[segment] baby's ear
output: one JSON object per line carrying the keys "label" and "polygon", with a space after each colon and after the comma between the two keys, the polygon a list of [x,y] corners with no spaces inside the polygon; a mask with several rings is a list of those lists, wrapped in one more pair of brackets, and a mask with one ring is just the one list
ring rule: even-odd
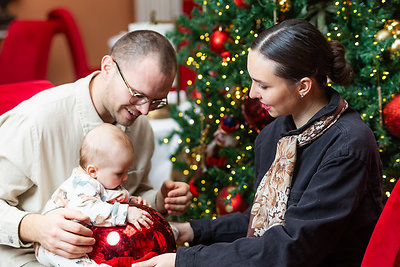
{"label": "baby's ear", "polygon": [[97,167],[91,164],[88,164],[86,168],[86,171],[92,178],[97,179]]}

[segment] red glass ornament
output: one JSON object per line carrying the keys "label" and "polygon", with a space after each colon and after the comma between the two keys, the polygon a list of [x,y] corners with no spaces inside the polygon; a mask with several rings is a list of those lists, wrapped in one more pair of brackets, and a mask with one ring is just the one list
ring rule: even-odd
{"label": "red glass ornament", "polygon": [[229,34],[224,31],[218,30],[211,34],[209,42],[210,42],[210,47],[211,51],[218,53],[222,53],[226,51],[225,44],[230,38]]}
{"label": "red glass ornament", "polygon": [[390,133],[399,138],[400,138],[400,95],[395,96],[391,101],[386,104],[383,110],[384,120],[385,126]]}
{"label": "red glass ornament", "polygon": [[248,8],[249,6],[246,1],[247,0],[234,0],[234,2],[238,7],[243,8]]}
{"label": "red glass ornament", "polygon": [[92,226],[93,236],[96,240],[93,250],[88,256],[99,264],[104,263],[114,267],[130,267],[132,263],[143,261],[163,253],[176,252],[176,244],[172,230],[168,222],[158,212],[151,208],[143,205],[130,203],[130,205],[143,209],[150,213],[153,223],[148,230],[143,227],[141,231],[137,230],[133,225],[129,223],[125,226],[105,227],[100,227]]}
{"label": "red glass ornament", "polygon": [[229,57],[231,56],[229,51],[225,51],[220,54],[222,58],[223,63],[224,62],[227,62]]}
{"label": "red glass ornament", "polygon": [[261,131],[265,126],[273,120],[273,117],[271,117],[267,110],[263,107],[259,100],[257,99],[246,98],[242,104],[242,112],[246,120],[252,128],[256,129],[257,132]]}
{"label": "red glass ornament", "polygon": [[194,177],[189,181],[188,185],[189,184],[190,191],[194,197],[198,197],[200,194],[197,189],[197,188],[194,183],[195,182],[195,178]]}
{"label": "red glass ornament", "polygon": [[240,212],[244,212],[249,206],[243,198],[241,194],[240,193],[236,193],[235,197],[230,197],[230,204],[227,200],[227,197],[232,194],[232,191],[238,187],[232,186],[227,186],[221,190],[216,200],[216,207],[218,215],[220,216],[231,213],[239,211]]}

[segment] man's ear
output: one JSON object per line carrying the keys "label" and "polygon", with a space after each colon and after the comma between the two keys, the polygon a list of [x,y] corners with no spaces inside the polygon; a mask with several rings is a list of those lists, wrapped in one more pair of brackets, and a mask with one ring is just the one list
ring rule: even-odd
{"label": "man's ear", "polygon": [[87,164],[86,171],[92,178],[97,179],[97,167],[91,164],[89,164],[88,166]]}
{"label": "man's ear", "polygon": [[305,77],[301,79],[298,84],[298,91],[301,98],[305,97],[310,91],[312,87],[313,83],[313,79],[312,79],[308,77]]}
{"label": "man's ear", "polygon": [[110,55],[106,55],[102,58],[101,63],[101,71],[106,71],[104,72],[109,73],[112,69],[112,67],[114,63],[112,57]]}

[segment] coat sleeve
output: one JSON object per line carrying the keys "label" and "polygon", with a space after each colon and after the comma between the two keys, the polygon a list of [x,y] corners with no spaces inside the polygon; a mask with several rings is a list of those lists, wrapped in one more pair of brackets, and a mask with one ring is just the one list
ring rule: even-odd
{"label": "coat sleeve", "polygon": [[[207,246],[203,244],[192,247],[180,248],[177,253],[176,266],[246,266],[295,266],[315,266],[337,245],[351,217],[367,190],[367,183],[369,171],[365,163],[352,157],[348,156],[333,159],[322,166],[312,177],[308,187],[303,193],[296,204],[289,206],[285,214],[285,226],[273,226],[260,238],[249,238],[243,237],[231,242],[227,239],[221,238],[225,235],[229,235],[229,230],[234,229],[236,215],[222,221],[217,220],[205,223],[200,229],[193,223],[195,233],[199,231],[202,239],[212,242],[223,241]],[[245,221],[240,221],[241,228]]]}

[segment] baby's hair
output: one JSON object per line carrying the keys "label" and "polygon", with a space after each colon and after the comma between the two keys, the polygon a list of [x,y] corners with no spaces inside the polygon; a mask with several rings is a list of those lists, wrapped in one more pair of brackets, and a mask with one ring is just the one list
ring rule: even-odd
{"label": "baby's hair", "polygon": [[348,84],[352,81],[351,70],[345,59],[345,48],[339,41],[333,40],[328,42],[321,32],[314,26],[306,20],[296,19],[288,19],[265,30],[255,39],[251,45],[251,49],[259,52],[268,59],[276,62],[277,66],[275,70],[275,75],[294,82],[298,82],[305,77],[314,77],[320,85],[326,85],[328,76],[333,83],[344,85]]}
{"label": "baby's hair", "polygon": [[104,123],[90,130],[84,138],[80,150],[80,159],[79,164],[84,170],[89,163],[95,163],[101,160],[106,159],[111,149],[119,148],[131,150],[129,152],[133,155],[134,150],[132,142],[129,138],[121,129],[114,125],[108,123]]}

